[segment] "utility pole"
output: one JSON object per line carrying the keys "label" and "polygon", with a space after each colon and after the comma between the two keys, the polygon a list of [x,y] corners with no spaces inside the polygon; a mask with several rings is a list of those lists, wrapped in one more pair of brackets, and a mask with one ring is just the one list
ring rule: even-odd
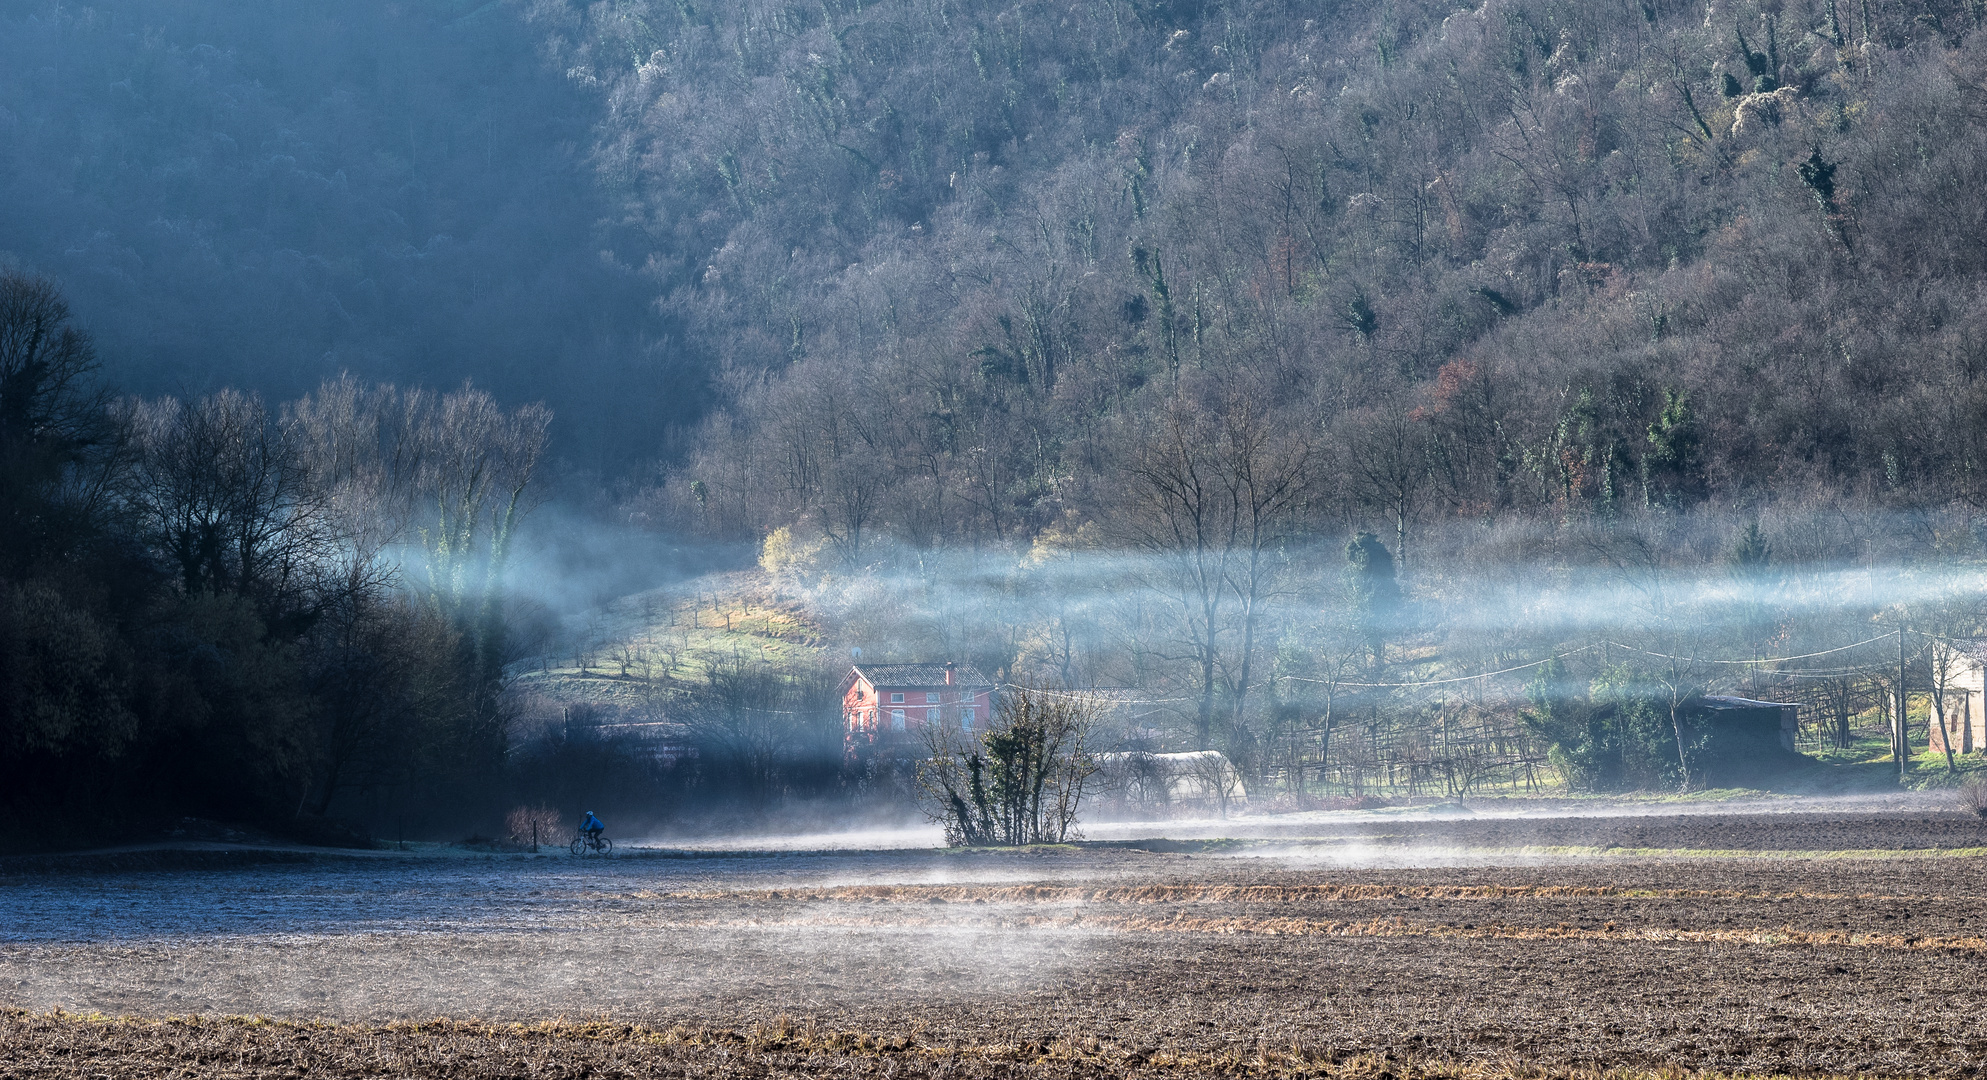
{"label": "utility pole", "polygon": [[1892,741],[1898,781],[1902,784],[1905,776],[1908,753],[1908,743],[1906,718],[1907,696],[1905,680],[1905,657],[1904,626],[1900,623],[1897,634],[1897,651],[1898,661]]}

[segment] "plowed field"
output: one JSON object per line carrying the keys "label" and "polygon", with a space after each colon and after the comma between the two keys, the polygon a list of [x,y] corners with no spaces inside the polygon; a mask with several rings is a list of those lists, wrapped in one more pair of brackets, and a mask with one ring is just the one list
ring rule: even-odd
{"label": "plowed field", "polygon": [[329,1075],[1190,1075],[1507,1076],[1641,1070],[1728,1073],[1978,1075],[1987,1063],[1987,825],[1952,812],[1912,812],[1401,821],[1323,818],[1255,843],[1110,845],[1010,853],[853,852],[683,858],[363,857],[230,869],[0,875],[0,1007],[0,1076]]}

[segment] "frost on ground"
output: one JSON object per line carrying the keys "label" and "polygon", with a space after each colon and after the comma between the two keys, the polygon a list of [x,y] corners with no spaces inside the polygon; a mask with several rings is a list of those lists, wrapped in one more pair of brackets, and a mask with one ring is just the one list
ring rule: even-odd
{"label": "frost on ground", "polygon": [[[1155,844],[1007,854],[855,853],[614,859],[351,859],[230,871],[16,876],[0,879],[0,1005],[22,1010],[0,1022],[0,1073],[63,1076],[46,1053],[117,1075],[210,1039],[243,1046],[244,1062],[283,1040],[252,1025],[174,1029],[50,1018],[49,1009],[139,1017],[247,1014],[348,1025],[293,1029],[320,1053],[393,1043],[398,1066],[353,1064],[354,1071],[418,1073],[420,1038],[443,1040],[496,1075],[533,1069],[504,1053],[552,1054],[582,1072],[607,1041],[672,1072],[732,1066],[760,1072],[1029,1072],[1209,1071],[1251,1061],[1256,1072],[1509,1072],[1522,1067],[1973,1075],[1987,1063],[1985,825],[1965,814],[1908,812],[1389,822],[1252,845]],[[560,1018],[597,1024],[524,1036],[490,1024],[540,1025]],[[1320,857],[1356,842],[1367,862]],[[442,1016],[481,1023],[406,1028]]]}

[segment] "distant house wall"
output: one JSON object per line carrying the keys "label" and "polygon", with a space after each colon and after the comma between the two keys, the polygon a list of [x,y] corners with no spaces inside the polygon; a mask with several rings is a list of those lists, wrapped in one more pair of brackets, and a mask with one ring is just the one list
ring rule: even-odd
{"label": "distant house wall", "polygon": [[1966,672],[1966,691],[1963,705],[1965,722],[1962,728],[1964,735],[1963,752],[1978,752],[1987,751],[1987,665],[1976,662]]}
{"label": "distant house wall", "polygon": [[[1987,750],[1987,666],[1979,656],[1953,650],[1946,655],[1954,667],[1946,695],[1946,723],[1943,731],[1936,721],[1936,713],[1928,724],[1930,746],[1933,751],[1943,753],[1950,739],[1954,752],[1969,753]],[[1942,644],[1938,648],[1950,648]]]}

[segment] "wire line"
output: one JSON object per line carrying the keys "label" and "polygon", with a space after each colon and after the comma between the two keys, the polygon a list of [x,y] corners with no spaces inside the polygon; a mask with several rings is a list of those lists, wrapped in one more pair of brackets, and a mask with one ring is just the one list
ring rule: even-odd
{"label": "wire line", "polygon": [[[1441,679],[1407,682],[1373,683],[1320,679],[1291,675],[1280,676],[1287,680],[1362,689],[1402,689],[1446,685],[1482,679],[1538,667],[1560,659],[1606,646],[1610,646],[1655,657],[1697,663],[1743,665],[1775,664],[1830,655],[1873,644],[1893,640],[1893,635],[1888,633],[1845,646],[1792,656],[1738,659],[1687,657],[1657,652],[1610,640],[1604,640],[1543,659],[1494,671]],[[1787,675],[1802,674],[1793,672],[1775,672]]]}
{"label": "wire line", "polygon": [[1532,668],[1600,647],[1600,642],[1536,661],[1499,670],[1464,676],[1415,682],[1387,683],[1368,683],[1318,679],[1291,675],[1281,676],[1289,680],[1356,688],[1410,688],[1450,684],[1475,680]]}
{"label": "wire line", "polygon": [[1727,659],[1679,656],[1643,649],[1618,642],[1608,641],[1604,643],[1628,650],[1662,658],[1699,663],[1709,663],[1738,665],[1779,663],[1834,654],[1874,643],[1893,640],[1895,635],[1888,633],[1862,641],[1837,648],[1793,656],[1746,659]]}

